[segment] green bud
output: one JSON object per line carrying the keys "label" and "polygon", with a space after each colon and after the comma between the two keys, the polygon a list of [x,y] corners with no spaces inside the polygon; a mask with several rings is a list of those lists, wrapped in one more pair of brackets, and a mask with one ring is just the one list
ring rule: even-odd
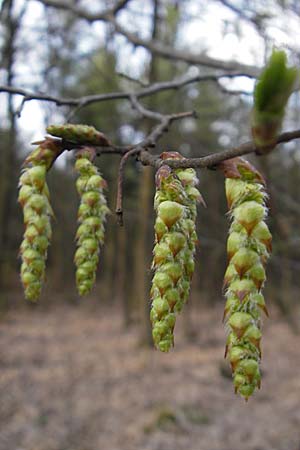
{"label": "green bud", "polygon": [[234,331],[238,338],[241,338],[244,334],[249,325],[252,323],[252,317],[250,314],[242,312],[235,312],[230,318],[228,322],[229,325],[233,331]]}
{"label": "green bud", "polygon": [[248,234],[251,234],[252,230],[258,223],[264,219],[265,213],[265,207],[253,201],[248,201],[243,203],[234,210],[234,219],[242,225],[247,230]]}
{"label": "green bud", "polygon": [[258,289],[260,289],[263,285],[266,279],[265,269],[261,263],[256,263],[258,264],[253,265],[248,271],[246,275],[253,280],[253,281]]}
{"label": "green bud", "polygon": [[265,245],[268,251],[271,251],[271,248],[272,236],[266,223],[262,221],[257,224],[253,229],[251,233],[251,238],[255,239]]}
{"label": "green bud", "polygon": [[232,314],[233,312],[237,312],[241,304],[238,298],[234,297],[228,297],[225,304],[223,320],[227,317],[228,314]]}
{"label": "green bud", "polygon": [[38,231],[39,234],[47,234],[48,236],[49,230],[49,220],[48,216],[44,215],[38,216],[40,215],[35,215],[29,220],[29,224],[34,226]]}
{"label": "green bud", "polygon": [[45,195],[37,194],[33,194],[27,202],[27,206],[33,209],[36,213],[40,215],[47,212],[47,199],[43,196]]}
{"label": "green bud", "polygon": [[155,312],[159,321],[160,320],[169,312],[169,307],[168,303],[164,298],[158,297],[154,299],[152,303],[152,308]]}
{"label": "green bud", "polygon": [[26,263],[26,264],[30,265],[35,259],[39,259],[40,257],[40,256],[39,252],[33,249],[29,248],[22,253],[22,258]]}
{"label": "green bud", "polygon": [[153,263],[155,267],[160,265],[161,264],[166,262],[170,255],[170,250],[169,246],[165,243],[164,242],[160,242],[160,243],[155,245],[153,252],[154,256]]}
{"label": "green bud", "polygon": [[34,273],[27,271],[23,273],[21,277],[22,278],[22,282],[25,288],[26,288],[31,284],[36,282],[37,281],[37,277]]}
{"label": "green bud", "polygon": [[164,264],[162,268],[163,271],[168,274],[168,275],[172,280],[175,286],[183,274],[183,270],[181,264],[172,262],[167,262],[169,263]]}
{"label": "green bud", "polygon": [[167,301],[171,312],[172,311],[173,311],[175,306],[180,303],[180,294],[177,288],[172,288],[174,289],[168,289],[165,293],[164,297]]}
{"label": "green bud", "polygon": [[260,342],[262,335],[262,334],[259,328],[255,325],[250,325],[247,329],[244,335],[244,339],[248,340],[251,344],[255,346],[259,351],[260,353]]}
{"label": "green bud", "polygon": [[[24,176],[26,172],[29,179],[31,181],[23,184],[29,184],[36,187],[39,191],[43,191],[41,190],[43,189],[45,184],[46,168],[44,165],[37,165],[26,170],[24,174]],[[23,185],[22,180],[22,175],[20,180]]]}
{"label": "green bud", "polygon": [[189,168],[187,169],[180,169],[176,171],[176,174],[178,178],[179,178],[183,185],[184,186],[188,185],[193,186],[197,184],[199,182],[198,181],[195,169]]}
{"label": "green bud", "polygon": [[81,244],[84,249],[86,249],[89,254],[92,255],[98,250],[98,244],[97,239],[96,239],[92,237],[82,240]]}
{"label": "green bud", "polygon": [[243,396],[247,400],[253,393],[255,389],[255,385],[245,384],[247,385],[243,385],[239,386],[238,390],[239,394]]}
{"label": "green bud", "polygon": [[[35,274],[39,279],[43,279],[45,271],[45,263],[44,259],[40,258],[41,259],[36,259],[31,262],[30,265],[30,271]],[[22,265],[23,266],[24,262]]]}
{"label": "green bud", "polygon": [[25,298],[30,301],[36,301],[39,297],[41,293],[41,282],[40,284],[39,280],[28,285],[25,289]]}
{"label": "green bud", "polygon": [[32,247],[37,250],[40,255],[41,253],[41,255],[45,253],[48,247],[49,243],[48,239],[46,236],[42,235],[40,236],[39,236],[34,239]]}
{"label": "green bud", "polygon": [[236,367],[237,364],[242,360],[247,357],[248,352],[247,351],[244,347],[239,346],[235,346],[231,348],[229,352],[229,359],[230,361],[232,366]]}
{"label": "green bud", "polygon": [[22,185],[19,191],[18,200],[22,207],[23,206],[24,206],[33,194],[34,194],[35,190],[32,186],[28,185]]}
{"label": "green bud", "polygon": [[224,277],[224,286],[228,286],[233,280],[238,279],[239,279],[239,275],[234,265],[235,264],[229,264],[226,270]]}
{"label": "green bud", "polygon": [[98,203],[100,199],[100,193],[96,191],[87,191],[89,192],[85,192],[82,196],[82,200],[83,204],[86,204],[90,206],[88,207],[92,207]]}
{"label": "green bud", "polygon": [[171,277],[166,273],[162,272],[156,272],[156,273],[153,278],[152,282],[154,286],[156,286],[159,291],[163,296],[167,289],[172,288],[173,284]]}
{"label": "green bud", "polygon": [[234,255],[231,260],[231,264],[233,264],[240,277],[243,277],[244,274],[256,264],[259,262],[259,258],[256,252],[255,252],[244,247],[245,248],[240,248]]}
{"label": "green bud", "polygon": [[249,279],[243,278],[245,279],[237,280],[231,282],[229,287],[228,288],[228,292],[234,293],[239,299],[241,301],[243,301],[248,295],[256,290],[256,287],[254,283],[251,279]]}
{"label": "green bud", "polygon": [[159,350],[163,352],[167,352],[169,351],[172,344],[172,339],[169,337],[168,339],[164,339],[159,342],[158,346]]}
{"label": "green bud", "polygon": [[192,186],[187,186],[186,191],[186,192],[190,199],[194,200],[196,202],[200,202],[202,200],[202,196],[197,188],[196,188]]}
{"label": "green bud", "polygon": [[154,230],[155,228],[156,238],[157,242],[161,242],[160,241],[164,235],[168,232],[168,229],[164,222],[158,217],[157,216],[155,223]]}
{"label": "green bud", "polygon": [[247,378],[243,375],[238,373],[236,374],[235,375],[233,381],[236,393],[238,391],[240,387],[246,385],[247,383]]}
{"label": "green bud", "polygon": [[173,233],[168,233],[165,237],[165,241],[168,245],[174,257],[183,249],[185,248],[186,244],[186,237],[180,232],[171,232]]}
{"label": "green bud", "polygon": [[159,205],[158,210],[158,215],[160,218],[165,224],[169,229],[182,217],[183,213],[183,206],[176,202],[172,201],[164,201]]}
{"label": "green bud", "polygon": [[86,189],[87,187],[87,190],[94,190],[101,189],[106,187],[106,183],[102,177],[98,174],[95,174],[88,178]]}
{"label": "green bud", "polygon": [[264,311],[267,316],[269,315],[267,310],[264,298],[262,294],[261,293],[257,293],[252,295],[252,300],[258,307]]}

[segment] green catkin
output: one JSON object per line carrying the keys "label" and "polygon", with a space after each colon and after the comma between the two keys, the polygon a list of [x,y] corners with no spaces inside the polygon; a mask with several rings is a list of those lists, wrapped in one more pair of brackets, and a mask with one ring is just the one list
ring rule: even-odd
{"label": "green catkin", "polygon": [[40,295],[45,274],[45,267],[47,255],[47,250],[51,237],[51,217],[53,213],[50,203],[49,191],[46,182],[46,174],[62,150],[60,144],[49,138],[39,144],[39,146],[25,159],[24,168],[20,177],[19,184],[19,193],[18,200],[22,207],[23,211],[25,230],[22,243],[20,249],[20,253],[22,261],[21,268],[21,279],[23,286],[26,299],[36,301]]}
{"label": "green catkin", "polygon": [[[152,333],[155,346],[160,350],[167,353],[174,343],[173,332],[177,314],[181,311],[189,296],[190,284],[194,270],[194,257],[197,240],[196,229],[197,202],[202,200],[201,195],[195,186],[198,182],[195,171],[191,169],[179,169],[172,171],[169,166],[163,164],[158,171],[156,177],[157,190],[155,196],[154,205],[157,215],[155,223],[155,242],[152,267],[154,271],[151,292],[152,306],[150,316],[152,324]],[[181,159],[183,158],[178,152],[166,152],[161,155],[161,159]]]}
{"label": "green catkin", "polygon": [[90,292],[95,282],[100,246],[104,240],[104,228],[107,215],[109,211],[103,191],[106,186],[106,182],[99,173],[97,168],[92,162],[95,155],[94,148],[85,147],[77,153],[75,168],[79,175],[76,184],[77,190],[80,197],[80,205],[78,211],[78,218],[79,226],[76,234],[77,248],[74,259],[75,264],[77,268],[76,273],[76,282],[78,291],[80,295],[85,295]]}
{"label": "green catkin", "polygon": [[65,124],[61,125],[51,125],[47,127],[46,131],[53,136],[58,137],[64,140],[77,145],[105,146],[111,145],[107,139],[101,132],[97,131],[94,127],[85,125],[75,124]]}
{"label": "green catkin", "polygon": [[293,90],[298,73],[297,69],[293,67],[290,68],[286,66],[287,60],[286,55],[284,51],[274,50],[266,67],[263,71],[255,87],[254,94],[254,102],[252,114],[252,133],[254,141],[258,149],[262,151],[268,151],[272,149],[276,143],[276,137],[280,131],[285,112],[285,108],[289,98]]}
{"label": "green catkin", "polygon": [[260,342],[261,338],[261,311],[267,312],[264,299],[261,291],[266,278],[265,265],[271,250],[271,234],[265,222],[267,211],[264,181],[258,171],[243,158],[235,158],[224,162],[220,166],[226,175],[226,195],[232,220],[227,243],[228,265],[224,279],[224,285],[226,289],[226,301],[224,317],[229,333],[227,339],[225,355],[228,356],[232,369],[235,392],[237,392],[247,400],[252,394],[256,388],[260,388],[261,377],[259,367],[261,356]]}

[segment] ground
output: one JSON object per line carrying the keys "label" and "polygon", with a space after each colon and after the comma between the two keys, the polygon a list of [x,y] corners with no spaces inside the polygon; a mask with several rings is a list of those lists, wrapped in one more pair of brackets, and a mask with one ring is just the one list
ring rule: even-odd
{"label": "ground", "polygon": [[300,450],[300,351],[299,338],[277,314],[265,323],[263,346],[263,374],[262,389],[247,403],[233,393],[232,384],[223,360],[224,344],[224,332],[221,322],[221,307],[211,310],[201,310],[193,314],[193,323],[196,331],[190,344],[180,331],[184,327],[182,322],[177,325],[178,334],[175,349],[169,354],[161,354],[157,351],[141,347],[138,342],[138,328],[124,329],[120,314],[111,310],[61,306],[48,310],[15,310],[1,318],[0,396],[0,450]]}

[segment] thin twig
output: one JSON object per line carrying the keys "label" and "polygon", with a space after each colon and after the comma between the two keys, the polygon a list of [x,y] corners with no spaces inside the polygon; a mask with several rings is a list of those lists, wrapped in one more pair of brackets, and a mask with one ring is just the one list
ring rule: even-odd
{"label": "thin twig", "polygon": [[126,153],[125,154],[122,158],[120,162],[118,173],[117,193],[116,210],[115,210],[118,220],[118,224],[123,227],[123,193],[124,173],[125,165],[129,157],[134,155],[140,153],[141,149],[139,147],[131,150]]}
{"label": "thin twig", "polygon": [[54,96],[39,92],[33,92],[19,87],[15,87],[4,85],[0,85],[0,93],[4,92],[15,95],[19,95],[24,97],[23,103],[34,100],[45,101],[54,103],[58,106],[70,106],[77,107],[80,109],[94,103],[98,103],[110,100],[129,100],[133,94],[137,99],[150,96],[168,90],[174,90],[179,89],[190,84],[201,82],[213,82],[218,83],[218,81],[224,78],[234,78],[248,76],[246,73],[240,72],[233,72],[231,73],[213,74],[190,76],[183,77],[173,80],[158,82],[133,92],[127,91],[112,92],[104,94],[95,94],[78,97],[62,97]]}

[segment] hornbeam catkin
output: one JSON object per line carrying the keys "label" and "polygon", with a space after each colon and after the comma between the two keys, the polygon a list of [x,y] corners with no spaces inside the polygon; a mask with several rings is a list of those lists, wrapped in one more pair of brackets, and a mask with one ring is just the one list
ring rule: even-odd
{"label": "hornbeam catkin", "polygon": [[103,191],[107,184],[98,171],[97,167],[92,162],[96,152],[93,148],[85,147],[77,153],[75,168],[79,175],[76,184],[77,190],[81,200],[78,212],[78,218],[79,226],[76,234],[77,248],[74,259],[77,268],[76,273],[76,282],[78,291],[80,295],[85,295],[90,292],[95,282],[97,265],[98,263],[100,246],[104,240],[104,228],[107,214],[109,211]]}
{"label": "hornbeam catkin", "polygon": [[[172,171],[168,165],[162,165],[156,175],[156,184],[157,188],[155,196],[154,205],[157,215],[155,223],[155,242],[152,267],[155,271],[152,281],[151,295],[152,305],[150,316],[152,324],[152,333],[155,346],[163,352],[167,352],[174,343],[173,332],[177,313],[181,311],[189,296],[190,284],[194,270],[194,256],[197,239],[195,222],[197,213],[196,203],[202,199],[201,195],[195,186],[198,182],[195,171],[191,169],[179,169]],[[178,152],[166,152],[161,155],[161,159],[181,159],[183,158]]]}
{"label": "hornbeam catkin", "polygon": [[101,132],[97,131],[94,127],[85,125],[75,124],[64,124],[62,125],[51,125],[46,128],[46,131],[53,136],[58,137],[64,140],[77,145],[105,146],[109,146],[109,142],[105,136]]}
{"label": "hornbeam catkin", "polygon": [[224,317],[229,333],[227,339],[225,355],[227,355],[231,365],[235,390],[247,400],[252,394],[256,388],[260,388],[261,378],[259,366],[261,357],[261,310],[267,314],[264,298],[261,292],[266,278],[265,265],[271,250],[271,234],[265,222],[267,214],[266,200],[267,196],[264,185],[264,181],[260,174],[252,165],[242,158],[235,158],[224,162],[220,165],[226,177],[226,195],[232,223],[230,229],[227,243],[228,265],[224,279],[224,285],[226,289],[226,301]]}
{"label": "hornbeam catkin", "polygon": [[19,193],[18,200],[23,209],[25,231],[20,249],[22,261],[21,268],[21,277],[26,299],[33,301],[37,300],[40,295],[45,273],[45,266],[47,255],[47,250],[51,236],[51,217],[53,214],[49,199],[49,193],[46,181],[46,174],[59,154],[62,150],[61,145],[49,138],[42,142],[26,159],[24,163],[25,167],[19,181]]}

